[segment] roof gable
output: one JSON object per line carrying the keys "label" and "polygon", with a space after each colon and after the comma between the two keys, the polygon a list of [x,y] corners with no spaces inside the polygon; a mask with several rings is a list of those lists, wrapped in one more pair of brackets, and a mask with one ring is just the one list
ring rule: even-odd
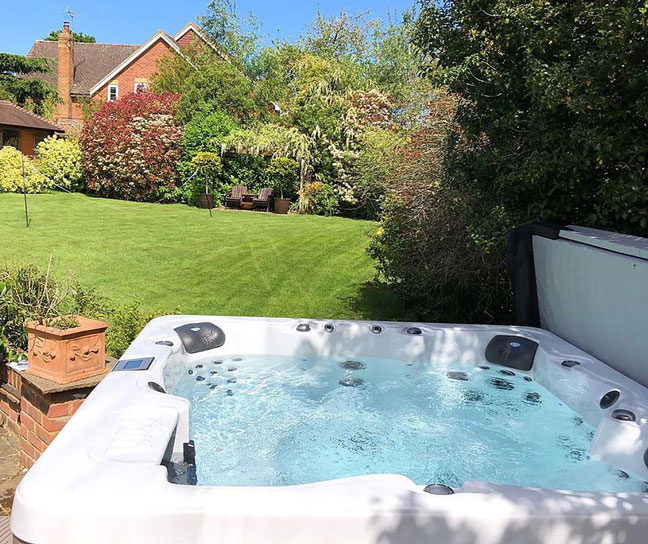
{"label": "roof gable", "polygon": [[198,25],[193,22],[190,22],[186,25],[173,37],[174,41],[179,42],[187,33],[192,32],[206,44],[216,52],[216,54],[224,60],[228,60],[227,55],[217,46],[213,42],[204,32]]}
{"label": "roof gable", "polygon": [[139,47],[95,84],[89,90],[90,94],[94,94],[116,77],[121,72],[133,62],[151,48],[155,44],[162,39],[165,43],[178,54],[183,55],[177,44],[169,35],[162,31],[157,31],[149,40]]}
{"label": "roof gable", "polygon": [[[141,46],[118,44],[84,43],[75,43],[74,50],[74,63],[75,67],[74,82],[71,90],[72,94],[83,95],[90,94],[90,89],[108,73],[136,51]],[[56,87],[57,81],[58,43],[54,41],[47,41],[39,40],[34,43],[27,56],[31,58],[46,58],[50,59],[51,72],[30,75],[34,77],[47,81]]]}

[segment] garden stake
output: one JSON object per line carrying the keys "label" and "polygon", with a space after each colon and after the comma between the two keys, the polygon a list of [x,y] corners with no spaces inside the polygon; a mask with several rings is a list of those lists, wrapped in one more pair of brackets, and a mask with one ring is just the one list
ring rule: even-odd
{"label": "garden stake", "polygon": [[28,228],[30,224],[28,213],[27,193],[26,180],[25,169],[25,165],[24,154],[22,157],[22,172],[23,182],[24,200],[25,214],[26,228]]}

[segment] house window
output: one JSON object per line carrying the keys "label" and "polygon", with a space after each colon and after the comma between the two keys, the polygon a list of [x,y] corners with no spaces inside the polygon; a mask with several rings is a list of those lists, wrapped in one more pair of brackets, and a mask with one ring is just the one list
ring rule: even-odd
{"label": "house window", "polygon": [[134,85],[134,93],[136,94],[140,93],[145,92],[148,90],[148,84],[144,82],[136,82]]}
{"label": "house window", "polygon": [[10,146],[20,150],[20,133],[18,130],[8,129],[0,130],[0,148],[6,146]]}
{"label": "house window", "polygon": [[108,88],[107,98],[109,102],[110,102],[114,101],[118,99],[118,85],[109,85]]}

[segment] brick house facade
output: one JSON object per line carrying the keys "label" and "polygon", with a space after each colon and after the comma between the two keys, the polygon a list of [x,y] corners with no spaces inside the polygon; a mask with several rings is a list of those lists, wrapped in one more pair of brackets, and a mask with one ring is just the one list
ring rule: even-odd
{"label": "brick house facade", "polygon": [[219,50],[211,44],[195,23],[188,23],[173,37],[160,30],[142,45],[105,44],[101,43],[75,43],[68,23],[64,23],[63,29],[58,38],[58,42],[39,40],[31,47],[28,57],[51,58],[52,73],[34,75],[57,86],[61,101],[56,108],[56,122],[63,127],[82,124],[85,104],[98,103],[109,100],[114,100],[131,93],[140,92],[149,86],[152,76],[157,72],[159,62],[163,57],[173,54],[182,54],[183,49],[199,44],[209,45],[221,56]]}

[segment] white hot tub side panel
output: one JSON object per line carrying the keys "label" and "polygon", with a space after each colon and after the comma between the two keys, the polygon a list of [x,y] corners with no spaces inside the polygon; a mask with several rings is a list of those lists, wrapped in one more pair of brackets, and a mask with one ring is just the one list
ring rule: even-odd
{"label": "white hot tub side panel", "polygon": [[[648,260],[583,243],[563,239],[553,240],[534,236],[533,247],[541,326],[601,360],[644,386],[648,386]],[[600,245],[599,239],[593,241]]]}

